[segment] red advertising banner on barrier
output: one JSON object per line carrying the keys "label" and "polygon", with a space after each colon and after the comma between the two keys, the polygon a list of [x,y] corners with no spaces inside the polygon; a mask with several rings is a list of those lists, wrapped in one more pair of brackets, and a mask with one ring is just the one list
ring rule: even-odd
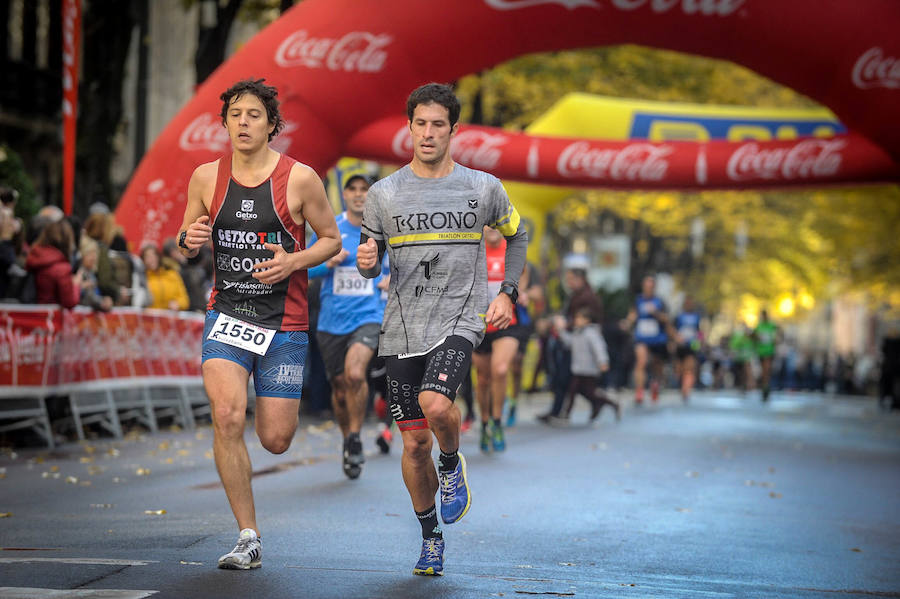
{"label": "red advertising banner on barrier", "polygon": [[[529,135],[489,127],[462,125],[450,145],[454,160],[469,167],[490,172],[500,178],[561,186],[667,188],[687,189],[748,187],[888,180],[898,177],[897,166],[882,149],[861,136],[853,134],[824,138],[807,138],[788,141],[704,142],[603,141]],[[359,158],[391,163],[406,163],[412,158],[412,147],[406,120],[403,116],[384,119],[363,129],[348,141],[348,154]]]}
{"label": "red advertising banner on barrier", "polygon": [[[818,0],[482,0],[422,3],[411,0],[385,0],[363,3],[352,0],[307,0],[299,3],[248,42],[208,78],[157,139],[136,170],[117,208],[117,218],[136,245],[174,235],[181,221],[190,173],[200,164],[217,159],[228,149],[229,141],[221,122],[219,94],[240,78],[263,78],[278,89],[286,127],[272,145],[323,174],[341,155],[352,155],[348,141],[361,131],[385,118],[402,116],[409,91],[428,81],[448,82],[528,53],[632,43],[731,60],[803,93],[829,107],[849,130],[870,139],[895,161],[900,159],[900,35],[900,1],[886,0],[823,3]],[[844,146],[762,147],[706,149],[706,186],[720,173],[732,187],[746,186],[761,178],[783,185],[819,183],[818,171],[830,172],[840,151],[842,167],[824,179],[833,183],[849,172],[854,180],[869,171],[857,168],[867,157],[850,157],[855,141]],[[588,164],[586,172],[609,173],[608,163],[631,163],[634,147],[624,157],[575,149],[570,152],[575,162],[562,164],[566,173]],[[686,159],[673,149],[666,172],[688,180],[703,170],[698,147]],[[641,174],[659,176],[662,150],[641,150],[655,156],[648,167],[624,168],[619,186],[642,186]],[[607,184],[603,177],[596,177],[596,186]]]}
{"label": "red advertising banner on barrier", "polygon": [[166,378],[200,377],[200,347],[203,328],[203,315],[152,310],[116,309],[109,313],[93,312],[85,309],[63,310],[55,306],[30,306],[10,304],[0,307],[0,395],[69,393],[89,383],[134,381],[136,385],[148,380],[164,382]]}

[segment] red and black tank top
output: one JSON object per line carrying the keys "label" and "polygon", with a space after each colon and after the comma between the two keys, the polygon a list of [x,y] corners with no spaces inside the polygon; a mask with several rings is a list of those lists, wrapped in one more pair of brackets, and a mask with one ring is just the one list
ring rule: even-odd
{"label": "red and black tank top", "polygon": [[216,186],[210,210],[214,256],[214,285],[208,308],[266,328],[291,331],[308,329],[307,289],[307,270],[299,270],[274,285],[263,284],[252,276],[256,265],[271,258],[274,254],[263,246],[266,242],[280,245],[289,253],[305,249],[305,225],[297,225],[290,214],[286,197],[289,175],[296,161],[283,154],[269,178],[256,187],[246,187],[232,177],[230,154],[219,159]]}

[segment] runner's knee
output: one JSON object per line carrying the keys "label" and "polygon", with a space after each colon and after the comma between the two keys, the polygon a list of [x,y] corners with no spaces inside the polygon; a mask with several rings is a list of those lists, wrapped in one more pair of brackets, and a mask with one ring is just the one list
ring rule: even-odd
{"label": "runner's knee", "polygon": [[403,435],[403,452],[412,460],[418,462],[430,461],[433,442],[431,432],[427,430],[428,435]]}
{"label": "runner's knee", "polygon": [[275,454],[281,454],[287,451],[291,444],[293,436],[293,433],[289,434],[282,432],[268,432],[266,433],[260,433],[259,438],[262,445],[268,452]]}

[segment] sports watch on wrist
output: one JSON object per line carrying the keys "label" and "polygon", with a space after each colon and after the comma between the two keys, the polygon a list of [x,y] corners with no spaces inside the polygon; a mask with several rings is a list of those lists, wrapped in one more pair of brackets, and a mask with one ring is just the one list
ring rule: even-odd
{"label": "sports watch on wrist", "polygon": [[178,245],[181,247],[185,249],[190,249],[186,244],[186,239],[187,231],[185,230],[180,233],[180,235],[178,241]]}
{"label": "sports watch on wrist", "polygon": [[514,305],[517,303],[518,297],[518,290],[517,286],[509,282],[505,282],[501,285],[499,293],[503,293],[508,295]]}

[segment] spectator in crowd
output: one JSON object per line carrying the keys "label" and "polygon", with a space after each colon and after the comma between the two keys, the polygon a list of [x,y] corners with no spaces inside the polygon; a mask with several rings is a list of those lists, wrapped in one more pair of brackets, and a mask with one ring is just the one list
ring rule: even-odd
{"label": "spectator in crowd", "polygon": [[609,357],[606,344],[599,325],[592,322],[590,307],[585,306],[578,309],[574,315],[572,330],[567,330],[567,320],[561,315],[555,318],[554,325],[562,343],[571,351],[572,357],[570,367],[570,381],[566,394],[566,400],[561,415],[565,419],[569,418],[576,395],[581,395],[591,403],[590,421],[594,421],[604,405],[609,405],[615,410],[616,420],[620,419],[621,410],[618,403],[610,399],[600,387],[600,375],[609,369]]}
{"label": "spectator in crowd", "polygon": [[[566,320],[571,325],[574,321],[574,316],[579,310],[586,309],[592,322],[601,322],[603,313],[602,301],[591,288],[587,279],[588,257],[580,255],[571,255],[564,262],[564,282],[569,294],[565,309]],[[553,391],[554,400],[550,411],[537,417],[541,422],[548,423],[553,419],[561,417],[570,380],[571,353],[561,341],[557,333],[552,333],[547,345],[548,358],[551,363],[547,370],[551,377],[551,387]]]}
{"label": "spectator in crowd", "polygon": [[11,191],[7,188],[0,187],[0,197],[3,201],[0,207],[0,298],[18,298],[21,286],[27,273],[22,267],[19,260],[22,244],[22,222],[14,216],[14,204],[15,200]]}
{"label": "spectator in crowd", "polygon": [[145,265],[148,287],[152,297],[151,308],[178,310],[187,310],[189,306],[189,297],[181,276],[176,270],[164,264],[158,248],[152,244],[145,244],[141,251],[141,257]]}
{"label": "spectator in crowd", "polygon": [[195,258],[187,259],[178,248],[175,237],[164,240],[162,247],[162,264],[168,266],[180,274],[189,298],[189,309],[195,311],[204,311],[207,303],[211,286],[211,251],[209,246],[203,246]]}
{"label": "spectator in crowd", "polygon": [[116,282],[120,290],[118,305],[142,308],[149,306],[151,299],[148,287],[144,265],[140,258],[130,253],[127,248],[127,243],[123,235],[116,235],[110,244],[109,257]]}
{"label": "spectator in crowd", "polygon": [[[59,207],[52,205],[48,205],[42,207],[35,216],[31,218],[26,236],[26,242],[29,246],[34,243],[45,226],[52,222],[57,222],[63,220],[65,216],[64,212]],[[73,234],[77,237],[77,233],[73,230]],[[77,248],[77,239],[75,248]]]}
{"label": "spectator in crowd", "polygon": [[58,304],[66,308],[71,308],[79,302],[84,275],[80,271],[73,275],[71,260],[74,247],[73,235],[70,225],[64,219],[43,225],[40,236],[36,239],[27,256],[26,265],[27,270],[34,274],[35,294],[35,302],[43,304]]}
{"label": "spectator in crowd", "polygon": [[98,246],[98,254],[95,272],[99,294],[111,297],[116,304],[123,290],[117,281],[113,265],[109,255],[110,245],[116,235],[116,226],[113,216],[107,212],[96,211],[85,220],[83,233],[97,242]]}
{"label": "spectator in crowd", "polygon": [[81,290],[79,303],[100,311],[109,311],[116,303],[111,296],[104,294],[98,283],[97,272],[101,252],[99,243],[88,235],[82,235],[80,243],[81,265],[79,272],[81,276],[80,286]]}

